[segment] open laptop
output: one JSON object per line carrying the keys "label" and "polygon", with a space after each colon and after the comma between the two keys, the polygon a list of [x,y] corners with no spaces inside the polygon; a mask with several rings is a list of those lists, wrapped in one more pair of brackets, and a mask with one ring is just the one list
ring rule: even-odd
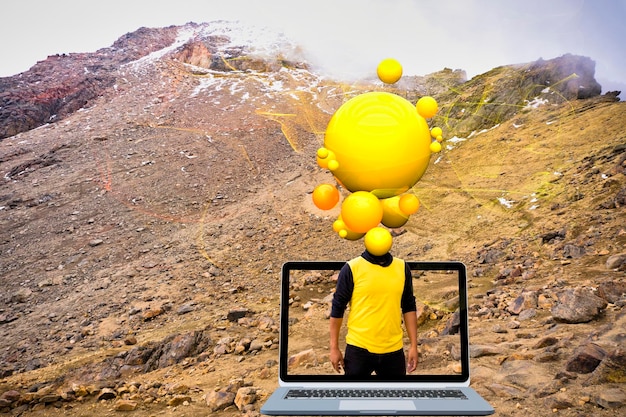
{"label": "open laptop", "polygon": [[[330,304],[338,273],[345,261],[291,261],[283,264],[281,274],[281,295],[279,363],[279,386],[262,406],[261,414],[272,415],[486,415],[495,413],[493,407],[469,386],[469,352],[466,277],[466,268],[462,262],[407,262],[413,273],[413,283],[418,309],[418,325],[419,361],[417,369],[413,373],[392,379],[381,378],[375,375],[359,379],[349,378],[333,369],[329,359],[329,320]],[[345,318],[340,339],[342,352],[345,352]]]}

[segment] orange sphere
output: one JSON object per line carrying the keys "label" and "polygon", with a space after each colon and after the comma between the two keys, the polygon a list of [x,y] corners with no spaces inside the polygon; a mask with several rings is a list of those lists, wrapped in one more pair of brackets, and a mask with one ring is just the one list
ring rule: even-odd
{"label": "orange sphere", "polygon": [[398,205],[400,210],[407,215],[410,215],[416,212],[419,208],[420,203],[418,199],[415,195],[411,194],[406,194],[401,196]]}
{"label": "orange sphere", "polygon": [[319,184],[314,190],[312,196],[313,201],[316,206],[317,207],[323,210],[329,210],[333,208],[338,202],[340,197],[339,192],[336,187],[330,184]]}

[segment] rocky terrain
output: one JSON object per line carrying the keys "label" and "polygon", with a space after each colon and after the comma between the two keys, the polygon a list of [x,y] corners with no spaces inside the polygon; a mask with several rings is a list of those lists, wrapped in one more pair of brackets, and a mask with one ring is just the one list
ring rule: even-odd
{"label": "rocky terrain", "polygon": [[624,105],[611,92],[601,96],[592,59],[570,55],[523,65],[506,65],[466,81],[463,71],[446,69],[424,77],[407,77],[389,88],[372,80],[341,82],[318,75],[299,49],[279,37],[262,47],[236,41],[244,29],[224,22],[138,31],[95,53],[49,57],[24,74],[0,79],[0,274],[0,414],[30,416],[78,416],[131,414],[141,416],[257,415],[263,400],[277,385],[279,270],[283,261],[295,259],[348,259],[362,252],[364,243],[341,240],[330,227],[338,211],[319,211],[310,200],[314,186],[333,179],[315,163],[315,151],[322,143],[326,123],[343,101],[366,91],[387,89],[414,101],[426,93],[438,98],[440,113],[430,123],[444,129],[444,151],[433,156],[427,173],[414,188],[422,207],[403,228],[394,230],[394,255],[417,260],[461,259],[468,266],[472,386],[494,405],[498,416],[618,416],[626,411],[626,221],[626,142]]}

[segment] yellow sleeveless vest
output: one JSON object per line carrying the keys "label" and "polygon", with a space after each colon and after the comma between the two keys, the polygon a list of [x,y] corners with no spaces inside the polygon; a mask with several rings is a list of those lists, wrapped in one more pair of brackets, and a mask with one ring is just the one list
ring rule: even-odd
{"label": "yellow sleeveless vest", "polygon": [[370,263],[361,256],[348,262],[352,272],[354,284],[354,289],[350,303],[350,309],[347,324],[348,332],[346,338],[347,343],[367,350],[372,353],[389,353],[402,349],[403,343],[401,300],[405,281],[405,266],[403,260],[395,258],[389,266],[384,267]]}

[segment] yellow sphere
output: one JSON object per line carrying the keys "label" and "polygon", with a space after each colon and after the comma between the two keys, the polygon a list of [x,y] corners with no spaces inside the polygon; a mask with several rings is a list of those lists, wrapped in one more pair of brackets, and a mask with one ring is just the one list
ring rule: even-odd
{"label": "yellow sphere", "polygon": [[363,191],[357,191],[344,199],[341,210],[341,214],[343,221],[349,230],[359,233],[365,233],[372,228],[377,226],[381,222],[383,214],[382,205],[376,196],[369,192]]}
{"label": "yellow sphere", "polygon": [[431,130],[431,135],[434,139],[435,138],[442,136],[443,133],[441,128],[439,127],[433,127]]}
{"label": "yellow sphere", "polygon": [[380,62],[377,68],[377,74],[380,80],[388,84],[392,84],[396,82],[401,78],[403,70],[401,64],[396,60],[392,58],[387,58]]}
{"label": "yellow sphere", "polygon": [[433,141],[430,146],[431,152],[435,153],[439,153],[441,151],[442,147],[441,143],[438,141]]}
{"label": "yellow sphere", "polygon": [[335,156],[333,152],[323,147],[322,147],[317,150],[316,156],[316,160],[318,164],[321,168],[328,169],[329,162],[330,163],[335,160]]}
{"label": "yellow sphere", "polygon": [[390,233],[387,229],[380,227],[375,227],[370,230],[365,234],[364,243],[367,250],[371,254],[376,256],[380,256],[384,255],[389,252],[392,246],[392,237]]}
{"label": "yellow sphere", "polygon": [[420,205],[419,200],[415,195],[411,194],[405,194],[400,197],[399,202],[399,209],[404,213],[409,216],[414,213],[418,210]]}
{"label": "yellow sphere", "polygon": [[396,196],[388,198],[381,201],[383,208],[383,213],[382,224],[390,228],[397,228],[403,226],[409,220],[409,216],[401,211],[399,206],[400,196]]}
{"label": "yellow sphere", "polygon": [[417,113],[415,106],[405,99],[397,95],[385,92],[369,92],[357,96],[344,103],[333,115],[326,129],[324,147],[334,154],[337,164],[331,172],[343,186],[351,192],[362,191],[370,191],[380,198],[386,198],[406,192],[418,181],[427,169],[431,153],[430,149],[431,135],[425,119]]}
{"label": "yellow sphere", "polygon": [[438,109],[438,105],[436,101],[433,97],[428,96],[424,96],[417,101],[416,107],[418,112],[422,117],[427,118],[431,118],[437,113]]}
{"label": "yellow sphere", "polygon": [[314,190],[312,194],[312,198],[315,205],[319,208],[323,210],[329,210],[333,208],[338,202],[340,197],[339,192],[335,186],[331,184],[319,184]]}

